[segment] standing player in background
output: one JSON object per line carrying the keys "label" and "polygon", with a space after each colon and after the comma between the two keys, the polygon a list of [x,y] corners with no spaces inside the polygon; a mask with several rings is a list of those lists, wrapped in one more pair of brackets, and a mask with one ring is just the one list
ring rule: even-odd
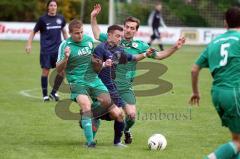
{"label": "standing player in background", "polygon": [[30,34],[29,38],[26,45],[26,52],[30,54],[32,47],[32,42],[35,35],[39,30],[40,32],[40,64],[42,69],[41,82],[43,101],[49,101],[49,97],[54,100],[57,101],[59,100],[59,97],[57,93],[56,93],[62,82],[64,78],[64,73],[58,74],[57,75],[55,79],[53,88],[51,92],[48,97],[48,77],[50,69],[55,68],[58,54],[58,49],[61,42],[61,32],[63,35],[64,39],[67,39],[67,33],[65,27],[66,22],[65,21],[64,17],[61,15],[57,14],[57,1],[55,0],[50,0],[47,4],[47,13],[39,18],[33,30]]}
{"label": "standing player in background", "polygon": [[[135,121],[136,113],[136,100],[135,95],[133,91],[133,82],[135,75],[137,62],[133,61],[128,63],[124,65],[123,64],[117,65],[116,72],[116,76],[115,80],[117,87],[119,93],[122,99],[128,104],[123,108],[125,112],[126,116],[125,121],[125,127],[124,131],[125,137],[125,144],[132,144],[132,135],[129,129],[134,125]],[[122,39],[121,44],[124,48],[124,51],[129,54],[135,55],[139,54],[144,53],[149,49],[149,45],[142,41],[133,39],[139,27],[140,22],[137,18],[133,17],[127,17],[124,22],[124,34]],[[96,40],[105,41],[107,40],[107,34],[102,33],[97,23],[97,18],[96,20],[97,15],[101,12],[101,8],[100,4],[96,4],[91,14],[91,24],[93,33]],[[181,48],[185,41],[185,38],[180,38],[174,46],[166,50],[159,52],[154,52],[152,58],[160,60],[164,59],[172,55],[176,51]]]}
{"label": "standing player in background", "polygon": [[162,5],[163,4],[159,3],[157,5],[156,3],[155,9],[156,10],[152,11],[148,19],[148,23],[152,28],[152,33],[153,33],[150,38],[151,38],[150,42],[149,43],[150,46],[155,39],[161,40],[160,41],[159,47],[162,52],[164,50],[161,39],[161,35],[159,31],[159,27],[162,26],[162,27],[166,27],[166,26],[163,19],[161,11],[162,11]]}
{"label": "standing player in background", "polygon": [[192,68],[192,89],[193,93],[190,99],[190,104],[195,104],[199,105],[200,95],[198,87],[198,79],[201,68],[209,68],[213,78],[212,89],[211,94],[213,103],[217,112],[221,119],[222,125],[228,127],[231,133],[232,137],[232,141],[222,145],[213,152],[206,157],[206,159],[239,159],[240,157],[239,150],[240,152],[240,85],[240,43],[240,8],[236,7],[231,7],[225,14],[225,26],[227,27],[228,31],[221,35],[220,35],[209,44],[205,50],[200,56]]}
{"label": "standing player in background", "polygon": [[[81,116],[80,123],[84,131],[85,138],[86,138],[88,147],[95,147],[96,143],[94,142],[94,138],[92,128],[92,120],[91,102],[89,97],[96,99],[100,102],[102,107],[107,110],[114,119],[119,122],[124,122],[123,114],[117,106],[112,103],[110,96],[107,89],[98,76],[94,71],[99,67],[96,59],[92,56],[93,50],[93,39],[83,33],[83,25],[81,21],[75,19],[69,23],[69,32],[71,37],[63,41],[59,47],[59,51],[57,63],[57,72],[66,72],[66,76],[71,92],[71,99],[79,104],[81,108]],[[111,64],[105,63],[106,67],[112,66]]]}

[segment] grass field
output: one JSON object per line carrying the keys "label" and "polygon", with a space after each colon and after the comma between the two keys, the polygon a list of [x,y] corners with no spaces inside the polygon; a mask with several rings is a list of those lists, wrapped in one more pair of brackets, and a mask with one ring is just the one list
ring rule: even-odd
{"label": "grass field", "polygon": [[[137,101],[138,115],[136,124],[132,130],[134,137],[134,143],[125,149],[117,149],[112,146],[113,130],[113,126],[112,122],[102,122],[101,127],[97,136],[98,144],[96,149],[88,149],[83,146],[85,140],[76,120],[63,120],[58,117],[55,112],[56,102],[43,103],[41,97],[40,82],[39,51],[39,46],[38,42],[34,42],[32,54],[28,55],[24,52],[24,42],[14,41],[0,41],[0,54],[1,58],[0,67],[1,72],[0,97],[1,108],[0,115],[0,158],[3,159],[71,159],[82,158],[86,159],[90,158],[109,159],[133,158],[140,159],[153,158],[176,159],[200,159],[215,149],[218,145],[226,142],[230,137],[226,128],[221,127],[220,121],[211,103],[210,92],[211,78],[207,70],[203,71],[200,77],[201,102],[200,107],[191,108],[188,104],[188,100],[191,94],[190,71],[192,64],[204,47],[195,47],[185,46],[172,57],[166,60],[159,62],[167,66],[168,70],[160,78],[168,81],[173,84],[173,89],[166,93],[150,97],[137,97]],[[161,133],[166,136],[168,143],[167,148],[163,151],[149,151],[147,148],[147,138],[155,133]],[[150,120],[150,113],[161,114],[170,114],[169,118],[160,117],[158,116]],[[147,85],[136,86],[136,89],[148,89],[156,86],[149,84]],[[76,104],[71,104],[71,111],[77,112],[79,108]],[[63,98],[68,98],[68,94],[61,93]],[[172,117],[180,114],[182,118]],[[152,60],[146,60],[150,62],[157,62]],[[143,80],[149,80],[148,78]]]}

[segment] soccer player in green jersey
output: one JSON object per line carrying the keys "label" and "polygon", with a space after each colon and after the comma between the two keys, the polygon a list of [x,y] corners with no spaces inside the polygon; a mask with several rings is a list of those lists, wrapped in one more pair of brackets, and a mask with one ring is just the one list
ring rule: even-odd
{"label": "soccer player in green jersey", "polygon": [[[125,136],[125,143],[129,145],[132,141],[132,136],[130,132],[130,128],[134,125],[135,121],[136,113],[136,101],[132,86],[135,75],[136,67],[137,62],[130,62],[125,65],[118,65],[116,71],[116,77],[115,81],[120,95],[123,100],[127,103],[124,109],[126,115],[125,124],[125,128],[124,132]],[[139,54],[146,52],[150,48],[148,44],[139,40],[134,40],[133,38],[139,27],[140,22],[137,18],[131,17],[127,17],[124,22],[124,36],[120,44],[123,45],[126,53],[134,55]],[[102,41],[102,42],[107,40],[107,34],[101,32],[98,26],[96,16],[101,12],[101,8],[100,4],[96,4],[91,14],[91,24],[93,32],[95,39]],[[180,38],[174,46],[170,48],[160,52],[155,52],[152,57],[152,58],[160,60],[164,59],[170,56],[184,44],[185,40],[184,38]]]}
{"label": "soccer player in green jersey", "polygon": [[[111,116],[116,120],[123,123],[123,114],[121,110],[117,106],[112,103],[111,99],[106,87],[98,77],[94,70],[98,67],[98,63],[95,64],[96,61],[92,55],[93,53],[93,39],[87,35],[83,34],[83,26],[81,21],[77,20],[73,20],[69,25],[69,32],[71,37],[62,42],[59,48],[58,58],[56,66],[59,73],[65,71],[67,80],[70,86],[71,94],[71,99],[79,104],[81,108],[81,120],[80,120],[82,127],[84,130],[84,134],[87,140],[87,147],[95,147],[95,142],[93,141],[92,120],[91,102],[89,97],[93,97],[93,98],[98,100],[103,108],[107,109]],[[106,64],[104,64],[111,67],[111,64]]]}
{"label": "soccer player in green jersey", "polygon": [[228,127],[231,133],[232,137],[232,141],[222,145],[213,152],[208,155],[205,159],[239,159],[240,157],[239,153],[240,149],[240,66],[239,68],[240,62],[240,8],[236,7],[231,7],[225,14],[225,26],[229,29],[225,33],[220,35],[213,40],[207,47],[200,56],[195,63],[192,68],[192,89],[193,93],[190,99],[190,104],[195,105],[199,105],[200,95],[198,87],[198,79],[201,68],[209,68],[210,71],[213,78],[212,89],[211,94],[213,103],[217,112],[221,119],[222,125]]}

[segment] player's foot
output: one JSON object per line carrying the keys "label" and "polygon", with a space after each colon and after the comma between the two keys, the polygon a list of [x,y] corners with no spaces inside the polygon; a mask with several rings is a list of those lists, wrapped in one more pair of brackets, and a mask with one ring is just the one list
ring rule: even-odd
{"label": "player's foot", "polygon": [[132,142],[132,135],[130,131],[126,131],[125,133],[124,131],[125,136],[125,140],[124,138],[125,144],[131,144]]}
{"label": "player's foot", "polygon": [[49,102],[50,100],[48,96],[44,96],[43,98],[43,102]]}
{"label": "player's foot", "polygon": [[128,147],[128,146],[120,142],[116,144],[113,145],[116,147],[120,148],[124,148]]}
{"label": "player's foot", "polygon": [[59,96],[56,92],[55,94],[51,93],[49,96],[52,100],[59,101]]}
{"label": "player's foot", "polygon": [[85,145],[89,148],[95,148],[96,146],[96,142],[93,141],[87,144]]}

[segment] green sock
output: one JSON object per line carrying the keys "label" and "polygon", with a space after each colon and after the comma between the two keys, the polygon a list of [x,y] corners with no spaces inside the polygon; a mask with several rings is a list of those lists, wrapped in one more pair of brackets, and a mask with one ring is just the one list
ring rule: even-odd
{"label": "green sock", "polygon": [[81,119],[83,129],[84,131],[85,138],[87,139],[88,144],[92,142],[93,142],[93,138],[92,127],[92,121],[90,117],[82,117],[82,121]]}
{"label": "green sock", "polygon": [[134,125],[135,121],[135,120],[132,119],[127,116],[125,119],[125,126],[124,131],[129,131],[130,128]]}
{"label": "green sock", "polygon": [[96,134],[100,125],[100,120],[98,119],[93,119],[92,123],[93,122],[94,122],[93,125],[93,139],[95,139]]}
{"label": "green sock", "polygon": [[231,159],[238,153],[237,146],[232,142],[230,142],[222,145],[214,151],[215,152],[210,154],[204,159],[211,159],[215,157],[217,159]]}

